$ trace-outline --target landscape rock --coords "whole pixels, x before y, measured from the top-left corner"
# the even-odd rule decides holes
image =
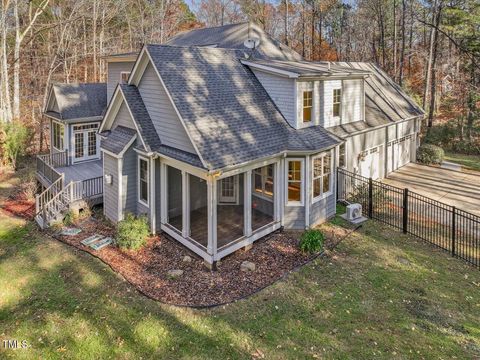
[[[192,258],[190,256],[186,255],[185,257],[184,255],[183,262],[186,263],[190,263],[192,262]]]
[[[241,265],[241,271],[247,272],[251,271],[255,271],[256,267],[255,263],[247,261],[243,261]]]
[[[183,275],[183,270],[178,269],[168,270],[168,276],[173,279],[177,278]]]

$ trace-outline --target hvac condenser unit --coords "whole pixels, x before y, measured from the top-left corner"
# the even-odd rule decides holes
[[[367,218],[363,216],[362,215],[362,208],[361,204],[354,203],[356,204],[351,204],[347,205],[346,210],[346,214],[341,215],[344,219],[350,222],[355,224],[359,224],[367,220]]]

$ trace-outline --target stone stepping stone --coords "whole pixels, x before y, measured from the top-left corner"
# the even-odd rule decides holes
[[[65,228],[67,229],[63,229],[60,234],[66,236],[74,236],[79,234],[82,230],[77,228]]]
[[[82,244],[86,246],[87,246],[103,238],[105,238],[101,235],[95,234],[81,241]]]
[[[113,243],[113,239],[110,237],[106,237],[101,240],[94,243],[90,245],[89,246],[93,249],[98,251],[107,246]]]

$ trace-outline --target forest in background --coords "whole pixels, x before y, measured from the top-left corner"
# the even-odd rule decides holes
[[[178,32],[206,26],[215,26],[245,21],[254,21],[269,33],[302,54],[307,60],[366,61],[377,63],[427,111],[425,128],[434,127],[430,133],[431,141],[452,147],[454,151],[480,155],[479,105],[480,101],[480,2],[476,0],[354,0],[346,2],[339,0],[282,0],[275,2],[260,0],[193,0],[190,7],[182,0],[0,0],[0,123],[2,127],[0,142],[5,145],[7,138],[23,124],[25,129],[18,136],[31,145],[27,150],[32,153],[47,150],[46,133],[47,122],[42,115],[48,83],[57,82],[93,82],[106,81],[105,55],[139,50],[146,43],[163,43]]]

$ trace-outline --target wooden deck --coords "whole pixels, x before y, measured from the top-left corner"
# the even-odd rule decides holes
[[[63,167],[58,167],[54,169],[60,172],[65,174],[65,185],[72,181],[81,181],[101,177],[103,176],[102,160],[95,160]]]
[[[241,237],[244,235],[244,209],[243,205],[218,205],[217,210],[217,248],[220,248]],[[208,245],[208,227],[207,206],[199,209],[192,211],[190,215],[190,237],[205,247]],[[254,231],[264,226],[273,222],[273,217],[262,212],[256,209],[252,209],[252,230]],[[170,219],[169,224],[179,230],[182,228],[182,217],[178,216]]]

